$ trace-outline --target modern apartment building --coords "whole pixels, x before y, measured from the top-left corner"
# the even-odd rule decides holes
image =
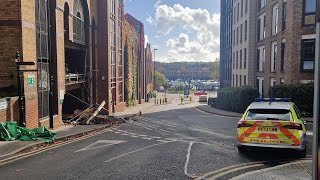
[[[256,8],[257,1],[253,0],[233,0],[233,7],[232,30],[232,80],[231,87],[239,87],[247,85],[255,86],[255,74],[256,44]]]
[[[225,87],[231,86],[232,76],[232,36],[233,14],[233,0],[221,0],[220,3],[221,3],[220,12],[221,13],[220,20],[221,24],[220,25],[220,84],[222,88]]]
[[[315,56],[315,24],[316,20],[315,16],[316,8],[316,0],[297,0],[293,1],[289,0],[259,0],[256,7],[257,11],[256,15],[257,19],[256,35],[257,39],[256,52],[257,50],[256,67],[256,87],[259,89],[261,96],[268,96],[269,88],[277,84],[284,84],[304,83],[312,81],[313,77]]]

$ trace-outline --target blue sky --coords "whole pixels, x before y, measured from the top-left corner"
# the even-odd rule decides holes
[[[220,16],[220,0],[124,0],[125,6],[125,11],[144,23],[146,37],[153,48],[157,48],[156,56],[156,60],[162,62],[185,61],[212,61],[219,57],[219,38]]]

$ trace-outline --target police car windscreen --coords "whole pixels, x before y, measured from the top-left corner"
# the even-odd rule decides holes
[[[290,111],[285,109],[250,109],[248,112],[247,120],[277,120],[286,121],[290,121]]]

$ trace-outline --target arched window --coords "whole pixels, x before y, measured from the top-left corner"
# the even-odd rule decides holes
[[[68,3],[65,3],[64,8],[64,29],[65,39],[68,40],[69,40],[69,18],[70,12]]]
[[[73,38],[74,42],[81,44],[85,44],[85,39],[84,16],[83,6],[82,5],[81,0],[74,0],[73,9]]]

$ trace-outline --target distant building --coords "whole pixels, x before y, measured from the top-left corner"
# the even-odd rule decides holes
[[[205,80],[212,79],[213,63],[211,62],[182,62],[168,63],[164,63],[156,62],[155,69],[156,67],[156,71],[158,71],[162,73],[166,76],[167,79],[172,80],[181,79],[185,81],[189,79],[196,79]]]
[[[233,0],[221,0],[221,8],[220,10],[221,14],[220,19],[221,17],[220,34],[220,80],[222,87],[231,86],[232,76],[232,34],[233,6]]]
[[[257,0],[233,0],[233,12],[232,27],[233,31],[232,36],[232,87],[238,87],[248,85],[255,86],[255,73],[256,51],[255,49],[256,43],[256,7]]]

